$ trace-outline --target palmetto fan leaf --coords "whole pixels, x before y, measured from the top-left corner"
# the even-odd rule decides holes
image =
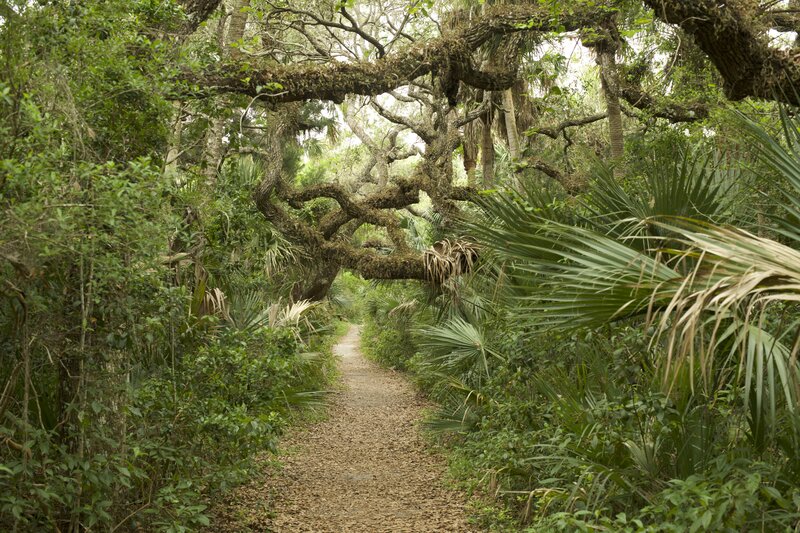
[[[481,419],[477,413],[478,409],[490,400],[480,392],[476,390],[456,377],[442,372],[437,374],[440,379],[441,395],[439,402],[441,406],[436,414],[427,419],[424,424],[425,428],[435,433],[466,432],[476,429]]]
[[[738,353],[738,377],[744,379],[744,390],[754,394],[756,413],[761,414],[765,395],[769,395],[769,410],[773,419],[781,395],[789,409],[794,409],[800,397],[796,354],[790,346],[795,340],[786,338],[797,334],[797,321],[783,319],[776,327],[770,317],[777,316],[776,307],[800,302],[800,252],[783,244],[740,230],[696,223],[694,230],[682,226],[671,226],[672,231],[681,232],[683,242],[689,249],[680,255],[694,259],[696,265],[662,311],[658,329],[668,335],[668,357],[667,366],[677,368],[696,359],[705,381],[709,382],[715,374],[714,368],[723,360],[735,359]],[[722,348],[730,345],[727,359]]]
[[[674,291],[679,274],[667,265],[620,242],[587,229],[551,223],[539,231],[541,243],[529,249],[542,251],[542,257],[526,262],[517,262],[518,270],[536,276],[537,281],[527,298],[531,310],[538,316],[541,324],[560,329],[601,325],[611,320],[642,314],[665,303]]]
[[[774,177],[779,175],[780,181],[776,184],[781,193],[784,200],[780,203],[783,210],[780,214],[766,213],[779,225],[779,232],[795,242],[800,243],[800,119],[789,117],[786,111],[782,111],[782,122],[785,140],[785,146],[771,136],[760,126],[742,114],[738,114],[738,123],[743,131],[748,135],[753,142],[752,146],[757,152],[762,162],[773,172],[775,176],[769,176],[771,182],[775,182]]]
[[[432,356],[428,364],[446,369],[448,374],[469,374],[475,376],[479,380],[479,375],[490,376],[490,358],[503,359],[500,354],[488,346],[483,333],[479,328],[459,317],[455,317],[440,325],[429,327],[420,331],[421,337],[420,346],[430,352]]]
[[[527,291],[519,299],[519,318],[538,328],[566,329],[597,326],[613,320],[639,315],[647,316],[656,327],[654,342],[664,341],[662,365],[667,390],[687,376],[693,386],[699,376],[709,392],[728,386],[744,391],[744,404],[756,426],[763,426],[764,417],[775,423],[780,405],[793,410],[800,400],[800,378],[797,365],[798,327],[792,316],[800,300],[800,252],[790,246],[738,229],[717,225],[730,212],[730,201],[715,197],[728,195],[730,189],[709,178],[713,173],[712,159],[686,159],[672,167],[672,182],[666,174],[648,178],[652,199],[629,194],[614,181],[600,177],[586,206],[591,215],[572,220],[560,213],[553,214],[546,198],[509,194],[489,196],[481,202],[488,223],[470,226],[470,231],[500,259],[509,263]],[[750,122],[744,122],[765,164],[781,178],[785,207],[792,217],[783,221],[782,232],[800,243],[800,226],[794,216],[800,213],[800,133],[786,119],[789,148],[784,147]]]
[[[260,316],[267,305],[261,292],[254,290],[248,291],[238,291],[233,293],[230,299],[230,315],[232,324],[238,329],[243,331],[256,329],[261,326],[266,325],[266,321],[261,320]]]
[[[624,242],[590,229],[564,223],[547,218],[549,208],[541,205],[543,198],[533,198],[540,205],[535,205],[514,195],[498,195],[483,200],[483,208],[493,223],[469,228],[500,260],[509,261],[525,284],[527,294],[522,296],[524,309],[537,324],[562,329],[599,325],[614,319],[644,313],[653,306],[653,295],[662,300],[668,297],[673,287],[668,283],[681,277],[676,271],[657,259],[641,253]]]
[[[638,239],[627,241],[629,245],[641,250],[651,250],[658,247],[657,239],[667,233],[652,221],[664,218],[688,218],[705,221],[723,222],[729,219],[732,205],[737,198],[735,185],[741,176],[734,168],[723,168],[719,154],[705,150],[684,148],[675,159],[665,161],[658,158],[648,164],[644,183],[637,187],[623,187],[610,169],[602,165],[598,168],[593,186],[587,200],[582,203],[588,213],[583,224],[617,238],[642,237]],[[645,237],[657,237],[655,241]]]

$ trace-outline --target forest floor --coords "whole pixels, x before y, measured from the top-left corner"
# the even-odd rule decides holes
[[[339,357],[343,389],[333,397],[326,420],[292,429],[282,441],[281,467],[276,467],[273,460],[264,462],[265,475],[234,492],[229,500],[221,506],[220,523],[213,526],[214,531],[317,532],[421,532],[468,532],[474,529],[467,524],[465,510],[466,496],[444,486],[445,460],[427,446],[419,427],[422,411],[429,405],[403,376],[365,359],[359,349],[360,331],[353,325],[334,350]]]

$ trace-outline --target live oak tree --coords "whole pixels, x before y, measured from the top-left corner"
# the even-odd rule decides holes
[[[248,99],[247,107],[236,112],[239,118],[262,114],[270,130],[261,148],[266,153],[266,174],[254,194],[259,210],[284,236],[316,258],[317,274],[296,296],[320,298],[340,268],[352,269],[367,278],[426,279],[435,275],[425,269],[424,254],[409,247],[397,213],[414,213],[423,192],[446,222],[458,216],[462,202],[469,202],[477,192],[476,161],[480,153],[485,186],[493,183],[495,147],[493,130],[497,130],[517,164],[567,183],[566,172],[535,156],[532,141],[540,134],[569,141],[567,130],[607,119],[609,124],[611,160],[620,165],[624,154],[623,111],[639,121],[639,113],[673,122],[697,121],[708,117],[710,103],[699,101],[674,101],[664,94],[648,93],[621,60],[627,26],[637,31],[633,18],[651,15],[656,34],[670,27],[703,52],[716,68],[725,94],[731,101],[751,97],[798,104],[798,55],[769,41],[769,29],[790,30],[797,26],[796,14],[778,4],[744,0],[710,1],[650,0],[506,3],[439,8],[419,1],[408,5],[382,1],[373,3],[260,3],[248,34],[241,22],[254,6],[232,2],[228,35],[245,36],[236,53],[223,53],[220,61],[184,71],[179,77],[181,97],[201,99],[240,94]],[[512,90],[530,59],[524,43],[538,43],[573,31],[596,54],[606,113],[570,118],[554,126],[540,125],[529,130],[530,138],[519,138]],[[330,183],[298,188],[278,155],[310,126],[301,119],[304,102],[348,103],[344,119],[371,154],[363,181],[376,180],[379,186],[367,192]],[[356,101],[386,119],[387,140],[375,141],[351,112]],[[365,223],[384,229],[390,254],[354,245],[352,235]],[[184,2],[188,29],[194,29],[220,7],[212,2]],[[415,152],[420,152],[419,162],[409,175],[389,177],[390,164]],[[453,153],[461,150],[469,179],[466,187],[454,184]],[[311,222],[302,216],[303,207],[322,199],[330,200],[326,211]],[[396,145],[402,131],[415,137],[418,147]]]

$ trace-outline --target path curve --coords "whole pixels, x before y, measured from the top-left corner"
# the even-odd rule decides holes
[[[281,443],[290,452],[282,459],[283,469],[269,476],[260,493],[270,493],[275,497],[269,504],[273,511],[258,524],[250,519],[249,530],[293,533],[298,532],[396,532],[472,532],[465,518],[465,495],[446,489],[442,480],[445,467],[443,459],[427,448],[418,428],[422,408],[428,406],[403,376],[364,359],[359,350],[360,330],[354,325],[334,349],[340,360],[340,367],[345,388],[332,402],[327,420],[291,431]]]

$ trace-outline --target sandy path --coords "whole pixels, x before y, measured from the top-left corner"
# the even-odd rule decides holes
[[[466,523],[463,507],[465,496],[444,487],[442,479],[444,468],[443,460],[429,451],[419,433],[418,422],[425,404],[402,376],[364,359],[359,350],[359,330],[354,325],[334,350],[341,358],[340,364],[345,390],[334,398],[328,420],[291,432],[282,442],[282,447],[290,451],[282,460],[284,467],[258,486],[250,486],[244,499],[250,509],[241,509],[235,514],[249,525],[235,530],[290,532],[466,532],[472,530]],[[265,503],[258,504],[259,495],[261,500],[268,499],[272,512],[264,513]]]

